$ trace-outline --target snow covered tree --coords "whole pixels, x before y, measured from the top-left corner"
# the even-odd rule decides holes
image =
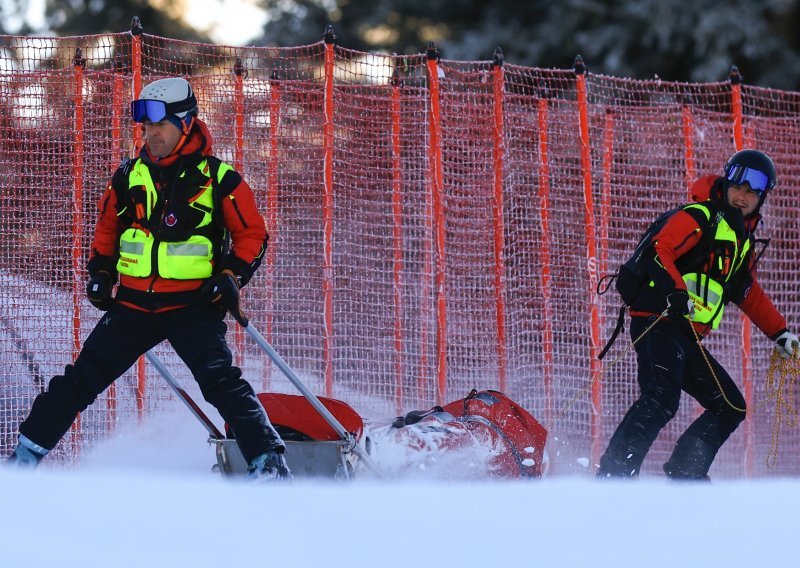
[[[71,0],[67,2],[55,0],[46,0],[45,15],[48,28],[60,36],[77,35],[86,35],[110,32],[122,32],[130,28],[133,17],[138,15],[146,33],[190,41],[210,42],[210,38],[182,21],[180,17],[185,7],[182,2],[172,2],[148,0]],[[26,4],[27,0],[12,0]]]
[[[800,89],[800,40],[796,32],[800,19],[800,0],[697,0],[689,3],[682,0],[532,0],[522,3],[512,0],[481,1],[477,0],[260,0],[271,16],[257,45],[299,45],[318,41],[327,23],[333,24],[339,43],[348,48],[402,54],[423,52],[428,41],[435,41],[446,59],[490,60],[495,47],[501,45],[508,61],[518,64],[545,67],[570,67],[576,55],[582,54],[591,72],[640,78],[660,77],[672,81],[724,81],[732,64],[737,65],[748,83],[787,89]]]

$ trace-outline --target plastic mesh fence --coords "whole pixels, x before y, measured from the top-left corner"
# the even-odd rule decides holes
[[[796,274],[800,261],[797,215],[798,94],[732,83],[684,84],[633,80],[556,70],[356,52],[323,43],[293,48],[233,48],[126,34],[65,38],[0,37],[0,151],[3,203],[0,213],[0,452],[7,454],[35,395],[72,360],[100,315],[84,300],[85,264],[99,196],[121,158],[132,155],[139,137],[126,112],[136,87],[160,77],[178,75],[190,78],[213,136],[215,154],[240,170],[255,192],[272,238],[264,264],[244,293],[244,307],[254,323],[314,392],[347,400],[366,418],[379,419],[457,399],[474,387],[502,389],[542,421],[550,433],[550,456],[554,472],[587,472],[637,393],[633,353],[607,366],[630,342],[621,336],[602,367],[591,361],[613,329],[619,304],[616,294],[596,295],[597,276],[613,271],[628,255],[643,229],[662,212],[688,200],[689,185],[698,175],[717,172],[737,146],[758,147],[776,158],[780,187],[768,200],[761,232],[774,242],[760,263],[760,280],[793,328],[800,324]],[[773,439],[774,409],[761,403],[771,345],[754,327],[746,340],[741,314],[732,306],[722,327],[706,341],[709,349],[751,397],[752,414],[721,451],[711,475],[731,476],[799,473],[800,431],[784,427],[776,467],[764,465]],[[123,424],[176,401],[152,368],[140,362],[87,409],[54,454],[67,462]],[[230,320],[228,339],[237,361],[257,390],[294,391],[292,387]],[[699,412],[689,397],[655,444],[643,471],[657,472],[678,435]],[[190,375],[167,345],[156,350],[193,397],[200,398]]]

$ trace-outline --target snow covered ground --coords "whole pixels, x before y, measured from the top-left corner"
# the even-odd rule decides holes
[[[258,485],[222,478],[209,471],[215,459],[202,430],[186,412],[154,417],[100,445],[77,466],[66,470],[46,463],[33,474],[0,467],[0,518],[3,547],[0,566],[18,568],[226,567],[230,566],[386,568],[481,567],[679,567],[750,566],[793,567],[800,565],[800,548],[795,544],[800,497],[800,481],[793,479],[762,481],[717,481],[710,484],[678,484],[654,477],[631,482],[598,482],[588,477],[549,477],[531,482],[449,481],[443,471],[410,481],[361,479],[351,483],[296,481],[289,484]]]

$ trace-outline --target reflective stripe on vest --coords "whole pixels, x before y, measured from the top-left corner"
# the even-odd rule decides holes
[[[155,241],[149,232],[142,229],[127,228],[120,237],[119,256],[117,264],[117,269],[119,273],[137,277],[146,277],[150,275],[152,271],[151,263],[152,249]]]
[[[211,261],[213,254],[213,247],[211,242],[207,237],[199,235],[193,235],[186,241],[179,243],[160,243],[158,250],[158,261],[159,273],[163,278],[183,279],[187,278],[186,274],[192,274],[191,278],[207,278],[211,276],[213,267]]]
[[[158,276],[171,279],[199,279],[211,277],[213,270],[214,244],[209,237],[203,234],[191,234],[187,241],[167,242],[158,241],[150,232],[139,227],[129,227],[120,235],[119,248],[120,254],[117,266],[118,273],[136,277],[147,277],[153,274],[154,266],[157,266]],[[203,213],[203,217],[191,231],[196,231],[211,224],[214,219],[214,185],[210,177],[211,173],[208,160],[204,160],[196,166],[208,178],[208,182],[199,188],[199,192],[189,200],[189,206]],[[146,196],[142,215],[149,220],[157,200],[158,194],[147,166],[138,158],[129,175],[128,188],[143,188]],[[233,168],[227,164],[221,163],[217,171],[217,183]],[[185,177],[185,172],[181,172],[181,177]]]

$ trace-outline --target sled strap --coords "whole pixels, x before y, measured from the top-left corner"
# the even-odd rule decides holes
[[[620,308],[616,326],[610,338],[598,356],[598,360],[602,360],[616,340],[620,332],[624,329],[624,325],[625,311],[627,306],[624,303]]]

